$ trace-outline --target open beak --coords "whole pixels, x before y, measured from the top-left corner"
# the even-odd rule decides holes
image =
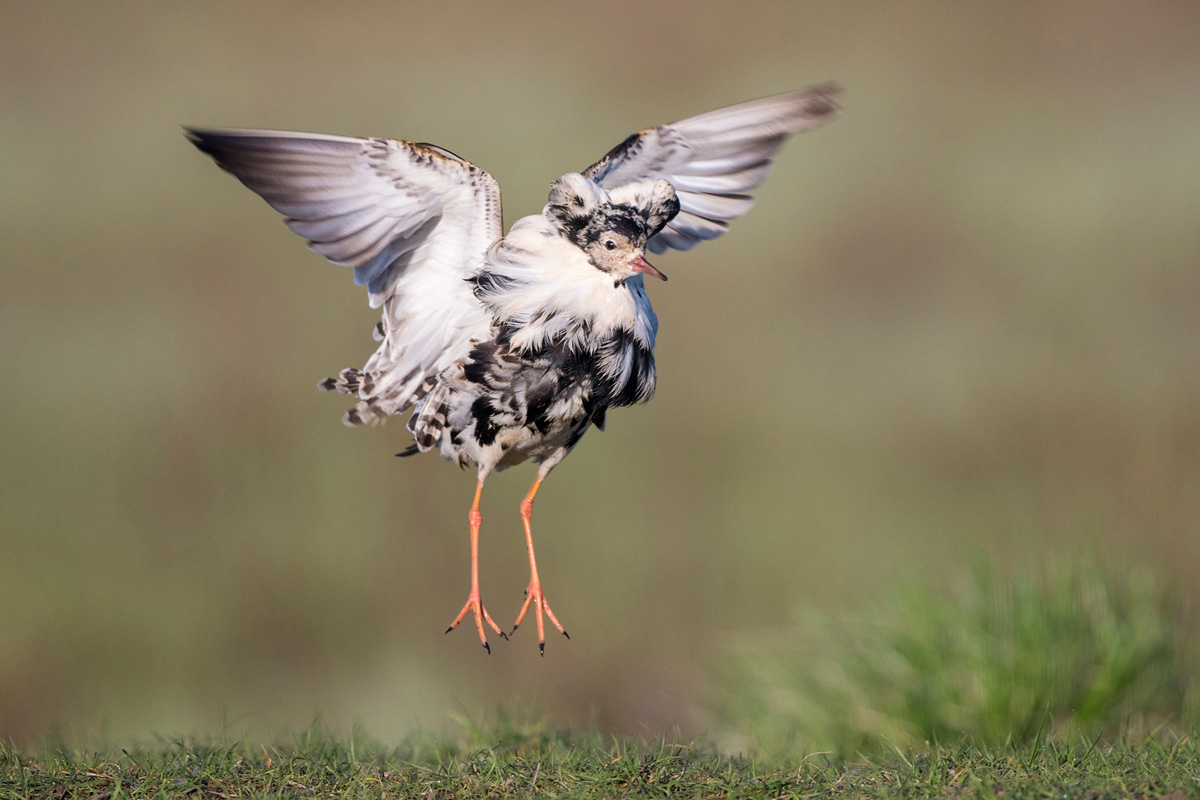
[[[647,261],[642,255],[639,255],[629,262],[629,268],[635,271],[651,275],[663,281],[667,281],[667,276]]]

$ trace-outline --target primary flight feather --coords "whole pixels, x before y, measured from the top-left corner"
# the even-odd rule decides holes
[[[566,635],[546,600],[537,571],[530,525],[533,500],[547,474],[568,454],[591,425],[603,429],[607,409],[648,401],[655,389],[654,346],[658,323],[644,286],[644,275],[667,278],[645,259],[645,251],[686,250],[723,232],[754,203],[748,193],[762,184],[787,137],[836,118],[838,88],[830,84],[729,107],[635,133],[581,173],[569,173],[553,181],[543,213],[520,219],[503,235],[499,185],[487,172],[445,149],[425,143],[262,130],[186,129],[190,141],[286,217],[285,223],[332,263],[353,269],[355,283],[366,286],[371,307],[383,309],[374,334],[380,345],[364,367],[347,369],[319,385],[359,398],[343,419],[348,426],[376,422],[412,410],[408,425],[414,442],[401,456],[438,448],[446,459],[477,466],[477,488],[469,517],[472,561],[470,594],[448,632],[472,612],[481,643],[490,652],[484,625],[507,638],[482,604],[478,579],[479,502],[485,478],[492,472],[532,459],[540,466],[521,508],[532,575],[513,632],[533,606],[541,649],[544,653],[544,615]]]

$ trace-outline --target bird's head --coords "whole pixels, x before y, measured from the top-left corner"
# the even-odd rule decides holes
[[[609,192],[583,175],[570,172],[552,183],[544,216],[557,227],[561,235],[583,250],[594,267],[622,281],[638,273],[646,273],[665,281],[667,277],[644,258],[646,243],[679,212],[679,203],[673,188],[668,181],[650,179],[631,182]]]

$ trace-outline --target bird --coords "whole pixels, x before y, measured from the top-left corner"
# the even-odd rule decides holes
[[[355,284],[366,287],[370,306],[382,310],[372,335],[379,347],[362,368],[347,368],[318,386],[358,398],[342,419],[349,426],[377,424],[410,411],[407,429],[414,440],[398,457],[436,450],[450,462],[476,468],[476,488],[468,517],[471,563],[468,599],[445,632],[453,631],[470,614],[485,652],[492,653],[485,626],[507,640],[533,608],[540,654],[545,655],[545,616],[565,638],[570,638],[549,604],[538,573],[531,524],[534,500],[549,473],[570,453],[590,427],[604,430],[608,409],[648,402],[657,386],[654,352],[658,321],[646,291],[645,278],[668,279],[645,255],[689,248],[722,235],[755,201],[748,193],[762,185],[787,137],[835,119],[840,113],[838,84],[829,83],[727,107],[633,133],[586,169],[553,180],[543,212],[518,219],[504,234],[500,187],[488,172],[443,147],[421,142],[270,130],[183,128],[190,142],[268,203],[312,249],[334,264],[352,269]],[[512,630],[502,631],[483,603],[479,583],[480,503],[488,475],[529,460],[538,464],[535,479],[520,505],[531,574]]]

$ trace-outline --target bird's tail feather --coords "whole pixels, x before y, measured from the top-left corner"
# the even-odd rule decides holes
[[[323,392],[330,391],[337,391],[344,394],[353,395],[358,395],[363,387],[373,385],[373,376],[356,368],[347,368],[340,372],[338,378],[326,378],[318,383],[318,389]]]
[[[433,448],[440,440],[446,421],[448,410],[447,397],[448,391],[444,384],[439,384],[423,398],[408,425],[408,429],[414,436],[417,448],[423,452]]]
[[[336,391],[340,393],[363,398],[355,407],[347,411],[343,417],[343,423],[349,426],[383,423],[388,415],[375,396],[375,374],[356,368],[348,368],[341,371],[337,378],[326,378],[318,383],[318,389],[323,392],[328,391]]]
[[[424,376],[414,371],[400,380],[380,379],[380,373],[354,368],[348,368],[341,371],[337,378],[326,378],[318,383],[318,389],[323,392],[333,391],[361,398],[360,402],[343,416],[343,423],[349,426],[382,424],[391,415],[401,413],[423,398],[436,385],[436,375]]]

